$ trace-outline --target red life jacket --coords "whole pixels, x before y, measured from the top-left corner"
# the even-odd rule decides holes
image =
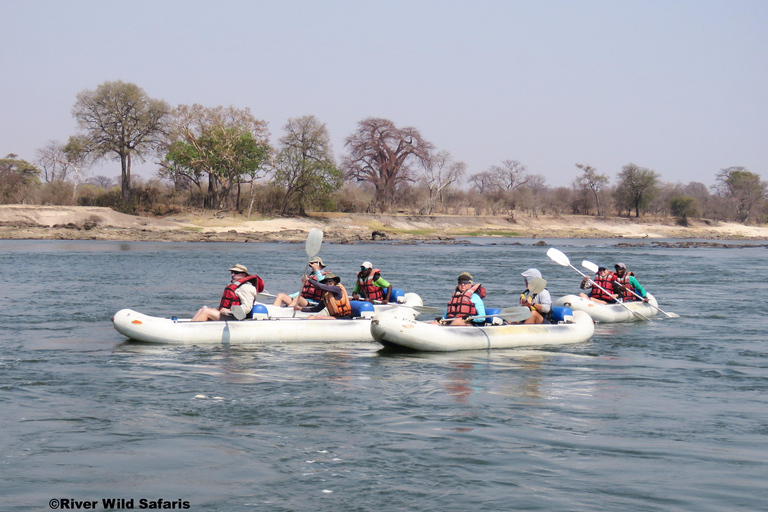
[[[247,282],[250,282],[256,289],[257,293],[264,291],[264,282],[258,275],[249,275],[234,282],[227,286],[224,291],[218,309],[220,310],[224,308],[231,308],[232,306],[240,304],[240,300],[235,291],[241,286]]]
[[[478,283],[462,294],[457,287],[451,299],[448,304],[446,318],[462,317],[467,315],[472,316],[476,315],[477,311],[475,306],[471,299],[472,294],[482,286]]]
[[[339,287],[342,292],[342,296],[340,300],[335,299],[333,292],[323,292],[323,301],[330,316],[333,316],[338,318],[342,317],[350,317],[352,314],[351,306],[346,289],[340,283],[335,285]]]
[[[615,299],[608,294],[613,293],[617,293],[613,286],[613,282],[616,281],[616,275],[609,273],[604,277],[597,275],[592,279],[593,283],[590,295],[593,298],[602,300],[608,302],[613,302]],[[603,291],[604,288],[607,291]]]
[[[374,284],[374,275],[380,273],[380,269],[373,269],[369,272],[367,277],[363,277],[359,271],[357,277],[358,291],[360,292],[360,296],[371,301],[381,301],[385,298],[384,289],[379,287]]]
[[[625,272],[624,277],[622,278],[616,278],[616,282],[624,287],[624,289],[621,294],[622,301],[631,301],[638,300],[634,293],[634,289],[629,282],[629,277],[634,273]]]
[[[314,302],[319,302],[322,298],[324,292],[319,288],[313,287],[308,279],[304,284],[300,294],[304,298]],[[309,276],[308,275],[309,279],[313,279],[317,280],[316,276],[313,274]]]

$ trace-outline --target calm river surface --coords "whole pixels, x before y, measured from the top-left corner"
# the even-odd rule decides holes
[[[768,250],[763,247],[720,249],[617,248],[615,240],[548,240],[579,266],[584,259],[608,266],[623,260],[664,309],[682,317],[635,324],[598,325],[590,343],[539,350],[504,350],[412,355],[384,351],[375,343],[248,347],[158,346],[129,342],[111,327],[110,316],[125,306],[150,314],[189,316],[201,305],[217,305],[231,265],[240,262],[263,277],[270,292],[295,291],[307,258],[303,244],[236,244],[33,241],[0,241],[2,315],[0,319],[0,510],[41,511],[78,502],[125,498],[123,510],[188,505],[192,511],[689,511],[768,510],[768,282]],[[459,272],[468,270],[489,289],[488,306],[514,306],[524,284],[520,273],[533,265],[541,270],[554,297],[577,292],[581,275],[551,262],[533,240],[472,240],[472,245],[323,245],[319,256],[350,286],[362,260],[371,260],[396,287],[421,294],[425,304],[444,306]]]

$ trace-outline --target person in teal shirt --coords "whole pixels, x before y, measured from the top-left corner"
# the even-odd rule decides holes
[[[628,272],[625,264],[620,262],[615,265],[616,275],[617,279],[616,282],[621,291],[621,296],[624,301],[630,301],[643,300],[643,302],[648,302],[647,293],[637,280],[632,272]],[[639,294],[641,298],[637,298]]]

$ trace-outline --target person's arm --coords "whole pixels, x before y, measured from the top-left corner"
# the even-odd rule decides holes
[[[383,289],[387,289],[386,297],[383,299],[383,303],[386,304],[388,303],[391,295],[392,288],[390,283],[379,276],[379,277],[373,284],[378,287]]]
[[[472,320],[473,323],[477,323],[481,324],[486,322],[487,318],[484,318],[486,312],[483,300],[476,294],[472,294],[471,299],[474,305],[477,312],[477,316],[481,316],[483,318],[479,318]]]
[[[333,285],[327,285],[323,283],[320,283],[315,280],[310,280],[312,286],[325,292],[331,292],[337,300],[340,300],[342,296],[342,292],[340,287]]]
[[[240,303],[246,313],[250,313],[253,307],[255,300],[257,292],[255,287],[249,283],[239,287],[235,292],[239,299],[240,299]]]
[[[551,311],[552,303],[551,297],[547,289],[543,289],[536,297],[536,301],[541,307],[536,309],[542,314],[546,314]]]
[[[630,276],[629,280],[629,284],[633,287],[638,294],[644,298],[646,298],[647,293],[645,289],[642,287],[634,276]]]
[[[300,308],[299,308],[302,312],[315,313],[320,311],[324,309],[325,305],[323,301],[320,301],[319,303],[312,305]]]

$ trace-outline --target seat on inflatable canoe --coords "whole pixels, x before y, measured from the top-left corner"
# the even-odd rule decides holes
[[[485,320],[485,324],[493,324],[495,319],[497,324],[502,323],[501,318],[494,316],[487,316]],[[496,308],[485,308],[485,315],[495,315],[500,313],[502,309]]]
[[[253,307],[251,311],[251,318],[260,320],[268,318],[269,314],[267,307],[265,305],[256,303]]]
[[[402,303],[404,300],[404,296],[405,294],[403,290],[399,289],[392,289],[392,291],[390,297],[390,302],[395,302]],[[385,295],[386,297],[386,293],[385,291]]]
[[[352,311],[352,318],[358,318],[360,317],[365,318],[370,318],[374,316],[374,306],[371,302],[355,300],[350,300],[350,304]]]
[[[552,306],[552,318],[551,323],[569,322],[573,322],[573,312],[570,307]]]

